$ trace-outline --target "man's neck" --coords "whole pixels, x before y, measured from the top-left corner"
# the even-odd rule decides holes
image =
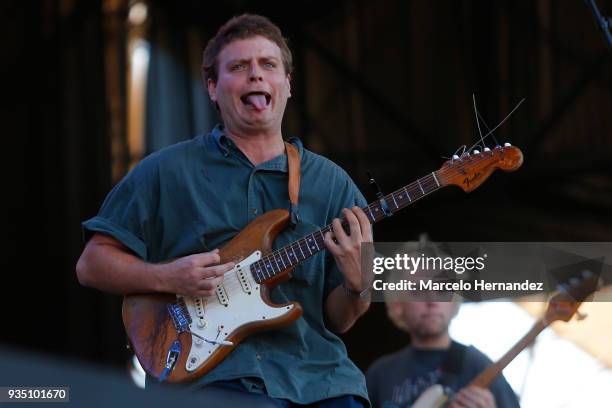
[[[246,156],[250,160],[252,164],[256,166],[282,154],[285,148],[280,129],[276,132],[265,132],[267,131],[243,133],[235,130],[226,129],[226,134]]]
[[[411,339],[411,346],[416,349],[423,350],[438,350],[448,349],[451,344],[451,339],[447,331],[437,336],[432,336],[422,337],[413,335]]]

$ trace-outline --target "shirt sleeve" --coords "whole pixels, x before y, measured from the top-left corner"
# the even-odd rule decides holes
[[[507,382],[504,376],[502,374],[491,384],[490,389],[495,398],[496,404],[498,408],[521,408],[517,397],[510,385]]]
[[[110,192],[105,199],[98,214],[94,217],[82,223],[84,241],[86,242],[96,233],[101,233],[112,236],[127,247],[140,258],[146,260],[148,256],[147,245],[150,235],[150,220],[154,218],[155,207],[151,192],[156,184],[156,174],[155,167],[150,160],[145,159],[118,183]]]

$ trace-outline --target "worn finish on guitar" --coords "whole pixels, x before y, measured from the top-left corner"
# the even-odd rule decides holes
[[[167,352],[173,342],[177,337],[177,333],[166,307],[168,303],[176,302],[176,296],[172,294],[142,294],[125,296],[123,304],[123,319],[125,328],[132,347],[145,371],[158,379],[166,364]],[[289,325],[302,315],[302,307],[296,302],[280,305],[273,304],[269,297],[270,289],[288,279],[291,267],[261,285],[261,296],[264,302],[271,306],[278,307],[295,306],[280,318],[250,323],[229,334],[227,340],[234,342],[233,346],[219,347],[210,358],[192,374],[185,369],[189,351],[192,345],[192,336],[188,331],[178,335],[183,351],[166,381],[176,383],[188,381],[202,376],[212,369],[246,337],[257,331]],[[220,250],[221,263],[233,261],[237,263],[253,252],[259,250],[266,254],[270,252],[275,238],[289,223],[289,213],[285,210],[273,210],[257,218]]]

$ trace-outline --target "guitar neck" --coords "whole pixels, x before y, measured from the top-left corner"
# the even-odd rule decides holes
[[[534,325],[510,350],[495,363],[492,364],[479,374],[470,384],[483,388],[488,388],[495,379],[510,362],[523,350],[532,343],[542,330],[548,326],[543,319],[539,319]]]
[[[251,272],[256,281],[260,283],[271,278],[293,266],[311,257],[325,248],[324,237],[326,233],[332,231],[331,224],[267,255],[251,265]],[[418,200],[446,185],[440,182],[442,176],[437,170],[371,203],[362,209],[372,224],[390,216]],[[340,219],[344,227],[348,228],[344,218]]]

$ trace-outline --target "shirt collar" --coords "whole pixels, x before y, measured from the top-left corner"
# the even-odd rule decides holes
[[[230,148],[238,148],[234,143],[225,133],[223,124],[218,124],[212,129],[211,134],[213,139],[224,157],[228,157]],[[274,170],[279,170],[284,172],[288,172],[287,158],[286,153],[256,167],[263,169]],[[303,157],[303,145],[300,139],[296,137],[292,137],[286,141],[295,146],[298,150],[300,157]]]
[[[217,145],[222,154],[226,157],[229,155],[229,149],[230,143],[234,143],[225,135],[224,128],[223,124],[218,124],[212,129],[211,134],[213,139]]]

